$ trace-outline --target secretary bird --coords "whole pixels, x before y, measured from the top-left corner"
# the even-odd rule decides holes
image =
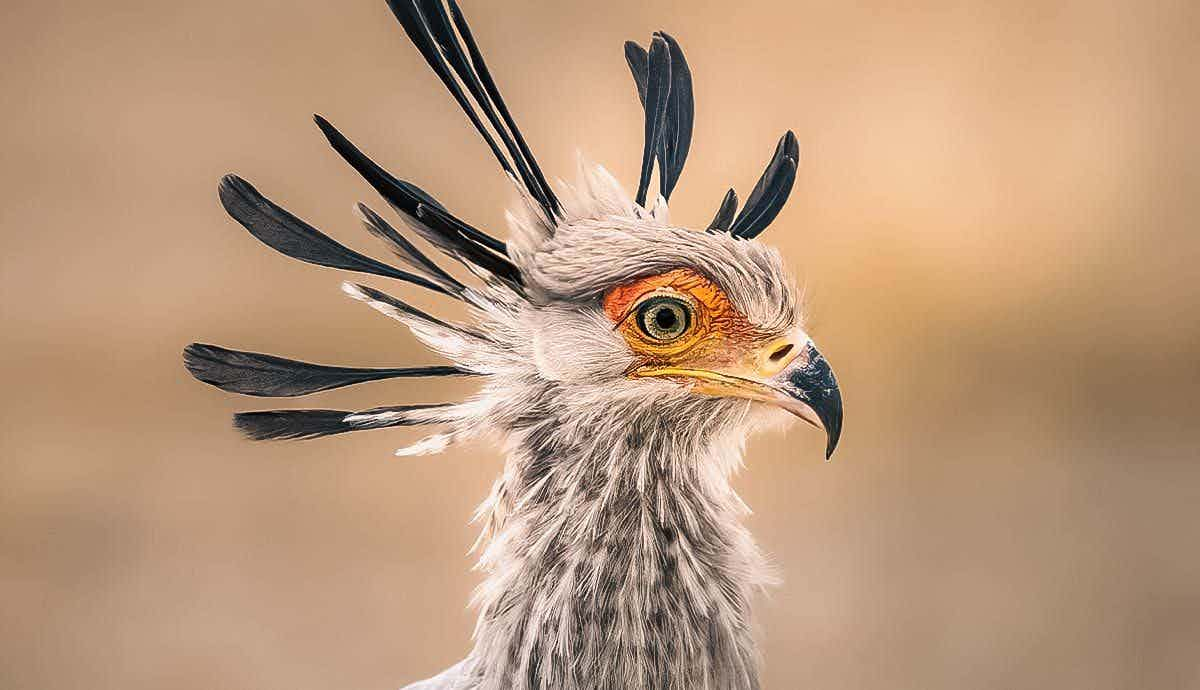
[[[478,376],[482,390],[463,403],[394,405],[355,412],[324,409],[255,411],[235,415],[234,425],[250,439],[307,439],[361,430],[432,425],[441,429],[396,454],[423,455],[483,433],[502,440],[507,457],[502,473],[478,511],[480,567],[487,574],[473,601],[479,612],[473,647],[464,660],[436,677],[408,687],[427,690],[741,690],[761,687],[749,608],[753,594],[771,580],[764,559],[741,521],[746,508],[729,484],[749,433],[789,411],[827,433],[826,458],[833,454],[842,428],[842,398],[829,366],[806,333],[797,291],[777,252],[755,240],[783,207],[795,179],[799,151],[795,136],[787,131],[739,213],[737,194],[730,188],[705,230],[691,230],[670,224],[667,205],[690,149],[694,108],[691,73],[676,40],[658,31],[647,48],[628,42],[624,51],[645,113],[645,138],[634,198],[602,167],[582,163],[575,184],[549,184],[518,129],[456,0],[389,1],[392,13],[516,187],[520,201],[507,215],[510,237],[506,244],[460,219],[426,191],[385,171],[320,115],[315,121],[336,152],[373,186],[412,233],[464,266],[472,277],[467,283],[440,267],[378,213],[359,203],[362,224],[405,266],[398,269],[343,246],[269,200],[239,176],[222,178],[218,196],[229,214],[265,245],[303,262],[401,280],[466,303],[472,323],[450,324],[372,287],[345,282],[345,293],[409,327],[418,339],[453,363],[447,366],[366,369],[326,366],[196,343],[183,351],[187,369],[198,379],[230,392],[284,398],[395,377]],[[657,167],[657,195],[646,200]]]

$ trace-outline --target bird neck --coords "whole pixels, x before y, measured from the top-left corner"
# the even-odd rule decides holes
[[[708,429],[685,429],[669,418],[646,416],[623,428],[546,420],[516,434],[505,472],[482,511],[486,519],[481,567],[489,574],[475,596],[480,612],[472,660],[479,688],[610,690],[714,687],[735,690],[758,688],[757,658],[750,626],[750,596],[769,580],[765,563],[740,519],[748,510],[729,485],[730,472],[741,462],[741,435],[713,427],[712,417],[688,417],[708,420]]]

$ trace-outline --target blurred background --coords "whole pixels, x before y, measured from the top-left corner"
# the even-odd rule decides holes
[[[845,389],[848,427],[834,462],[821,462],[822,436],[802,427],[755,439],[737,489],[755,510],[751,527],[785,579],[759,606],[767,688],[948,689],[975,688],[1200,688],[1200,440],[1195,399],[1200,386],[1200,5],[1187,2],[836,3],[832,2],[463,2],[514,112],[546,171],[571,176],[579,149],[633,185],[640,157],[642,116],[620,45],[663,27],[681,40],[695,74],[698,109],[693,150],[672,206],[676,223],[706,224],[729,184],[748,194],[783,130],[794,129],[803,147],[793,199],[768,233],[806,286],[813,330]],[[183,3],[6,0],[0,8],[0,149],[0,368],[0,688],[258,688],[391,690],[444,668],[469,650],[472,513],[502,463],[486,443],[436,457],[392,459],[419,432],[383,431],[304,443],[248,444],[230,429],[230,413],[272,404],[225,394],[188,378],[179,351],[193,339],[320,362],[369,366],[437,363],[406,332],[339,294],[340,272],[294,263],[261,246],[223,214],[214,194],[219,175],[237,170],[274,199],[351,246],[383,256],[350,215],[352,202],[376,196],[325,144],[309,117],[320,111],[391,170],[426,187],[467,220],[501,235],[510,190],[490,157],[379,0],[217,0]],[[301,406],[351,407],[455,399],[472,390],[469,382],[385,382],[326,394]],[[402,289],[416,304],[456,313],[437,298]]]

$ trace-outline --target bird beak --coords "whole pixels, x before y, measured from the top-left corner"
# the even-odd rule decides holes
[[[841,395],[834,375],[826,359],[813,345],[807,335],[797,332],[791,336],[772,341],[738,362],[727,362],[701,367],[672,367],[641,370],[636,375],[662,377],[687,381],[695,392],[718,397],[733,397],[759,401],[780,407],[825,432],[827,437],[826,458],[831,458],[841,436],[843,411]]]
[[[809,341],[797,357],[767,383],[776,395],[770,401],[825,431],[827,436],[826,459],[831,458],[840,438],[842,427],[843,409],[840,391],[832,370],[824,356]]]

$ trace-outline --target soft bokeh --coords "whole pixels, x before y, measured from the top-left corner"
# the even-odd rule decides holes
[[[698,111],[693,152],[672,206],[676,222],[704,224],[731,183],[746,195],[783,130],[795,129],[803,155],[793,200],[765,237],[780,247],[806,287],[814,332],[846,391],[847,429],[834,463],[821,462],[819,435],[801,427],[753,441],[739,490],[756,512],[751,525],[785,579],[759,606],[768,688],[947,689],[1200,687],[1200,262],[1200,6],[1193,2],[890,3],[502,2],[464,0],[476,34],[545,170],[570,176],[578,149],[633,183],[641,147],[640,111],[620,44],[664,27],[680,39],[695,71]],[[470,514],[501,465],[496,450],[481,444],[432,458],[392,459],[390,450],[416,438],[413,431],[376,432],[306,443],[251,445],[231,432],[229,414],[271,404],[224,394],[188,378],[178,352],[192,339],[330,363],[369,365],[436,363],[406,332],[338,293],[339,272],[290,262],[259,245],[224,215],[214,197],[218,176],[234,169],[301,216],[361,250],[379,251],[351,217],[351,202],[375,196],[325,145],[308,115],[323,112],[391,169],[429,189],[468,220],[502,234],[507,183],[379,0],[213,0],[196,3],[7,0],[0,9],[0,226],[0,365],[0,688],[393,689],[456,661],[470,646]],[[309,405],[333,407],[453,399],[471,390],[468,382],[389,382],[325,394]],[[403,288],[419,304],[445,309],[437,299]]]

